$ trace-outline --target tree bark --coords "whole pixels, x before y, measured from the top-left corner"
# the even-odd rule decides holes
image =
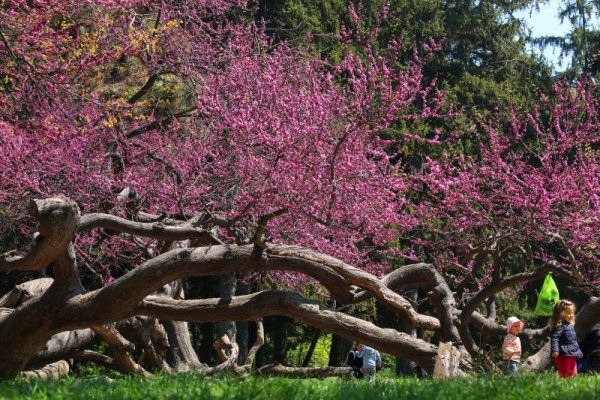
[[[121,335],[113,325],[97,326],[92,328],[109,346],[113,354],[114,360],[119,364],[122,369],[131,374],[140,374],[146,376],[151,376],[151,374],[135,361],[129,353],[135,349],[135,346]]]
[[[226,299],[233,298],[235,295],[237,285],[237,281],[236,277],[234,273],[229,273],[220,276],[219,281],[219,297],[226,300]],[[221,321],[217,323],[217,336],[221,337],[226,334],[231,342],[236,342],[236,338],[237,334],[236,325],[235,321]]]
[[[263,323],[261,318],[256,321],[256,340],[252,347],[249,350],[247,356],[244,361],[242,365],[249,370],[251,367],[255,356],[258,351],[264,343],[264,328]]]
[[[22,378],[29,379],[57,379],[61,377],[66,376],[69,372],[70,368],[68,362],[64,360],[61,360],[56,362],[49,364],[37,370],[25,371],[21,372],[20,375]]]
[[[443,277],[431,264],[421,263],[403,266],[382,278],[382,283],[394,291],[401,292],[408,289],[421,289],[429,299],[434,307],[440,322],[440,332],[443,341],[460,341],[460,336],[455,324],[457,317],[457,313],[456,304],[451,290]],[[374,296],[372,293],[366,291],[357,294],[355,300],[360,301]],[[418,326],[411,322],[411,326],[417,328]]]
[[[166,330],[170,345],[168,351],[167,359],[171,365],[173,365],[177,371],[184,371],[201,369],[205,368],[205,364],[201,363],[193,347],[190,339],[188,323],[181,321],[163,320],[162,323]],[[212,338],[209,339],[212,343]]]
[[[161,323],[166,331],[168,339],[167,358],[170,364],[178,371],[187,371],[191,369],[195,370],[204,368],[207,366],[200,362],[192,344],[189,329],[188,323],[183,321],[162,320]],[[170,298],[182,300],[185,298],[184,284],[184,280],[179,280],[166,285],[164,295],[169,296]]]
[[[288,340],[287,329],[290,322],[291,322],[289,318],[279,316],[275,316],[272,321],[273,343],[273,362],[285,365],[287,364],[287,338]]]
[[[322,379],[328,377],[349,377],[352,369],[349,367],[333,367],[307,368],[299,367],[301,368],[288,367],[278,364],[270,364],[257,369],[254,373],[255,375],[264,376],[284,376],[290,378],[317,378]]]
[[[329,354],[328,366],[334,367],[338,367],[343,365],[346,359],[348,353],[352,346],[354,339],[350,338],[350,339],[342,337],[334,333],[332,336],[332,339]]]
[[[415,364],[410,360],[402,358],[396,358],[395,371],[397,375],[410,376],[415,375]],[[396,327],[399,331],[407,334],[415,338],[417,331],[404,320],[399,320]],[[413,304],[417,302],[418,294],[416,289],[412,289],[405,293],[405,298],[412,300]]]
[[[95,333],[90,329],[81,329],[83,330],[67,331],[53,335],[51,339],[46,343],[42,351],[38,353],[30,359],[27,365],[27,369],[38,369],[48,364],[56,362],[60,360],[73,358],[74,355],[79,353],[91,345],[96,337]]]
[[[16,286],[9,292],[0,299],[0,307],[15,308],[37,295],[39,295],[48,289],[54,281],[54,279],[46,277],[47,278],[41,278],[25,282]]]
[[[0,270],[39,270],[45,268],[62,254],[72,239],[79,225],[80,215],[77,205],[70,200],[63,198],[50,198],[42,200],[33,200],[29,206],[29,213],[39,222],[39,234],[35,236],[31,248],[23,255],[14,255],[10,253],[0,255]]]

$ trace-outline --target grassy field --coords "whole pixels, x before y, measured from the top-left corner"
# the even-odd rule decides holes
[[[173,376],[161,375],[149,380],[137,377],[118,377],[111,380],[101,376],[78,378],[68,378],[57,381],[12,381],[0,382],[0,399],[189,399],[259,399],[309,400],[332,399],[346,400],[361,399],[423,399],[479,399],[483,400],[500,399],[530,400],[537,399],[600,399],[600,376],[580,376],[566,380],[547,374],[522,376],[514,378],[504,377],[481,377],[449,381],[419,380],[415,378],[394,378],[382,377],[374,384],[358,381],[330,378],[324,380],[308,379],[295,380],[282,378],[251,378],[244,380],[234,377],[223,376],[210,378],[189,374]]]

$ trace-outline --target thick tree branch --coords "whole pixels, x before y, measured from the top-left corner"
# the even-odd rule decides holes
[[[268,250],[268,254],[270,258],[283,257],[288,260],[292,259],[303,260],[313,263],[317,263],[332,269],[350,283],[370,291],[374,294],[376,298],[393,309],[401,315],[407,318],[414,327],[426,328],[435,330],[439,329],[439,320],[428,316],[419,315],[413,308],[409,302],[397,293],[387,287],[384,282],[365,271],[346,264],[339,260],[329,256],[316,253],[300,247],[286,246],[271,246]]]
[[[72,299],[70,304],[80,310],[80,317],[73,319],[71,314],[64,322],[72,329],[91,324],[98,324],[128,318],[139,301],[168,283],[184,277],[193,276],[212,276],[235,272],[241,273],[262,270],[284,270],[300,272],[315,278],[329,290],[333,296],[344,302],[349,302],[352,298],[349,285],[342,277],[324,264],[305,259],[284,256],[272,257],[267,256],[259,257],[254,254],[252,245],[239,246],[235,245],[218,245],[208,247],[185,249],[173,249],[150,260],[103,288]],[[279,246],[283,252],[287,246]],[[298,250],[297,246],[289,249]],[[337,270],[344,268],[340,265]]]
[[[253,372],[253,375],[262,376],[276,376],[280,377],[282,376],[292,378],[317,378],[322,379],[328,377],[349,377],[352,370],[352,367],[330,367],[332,366],[318,368],[304,367],[300,367],[296,368],[292,367],[287,367],[280,364],[270,364],[262,367]]]
[[[64,359],[68,359],[79,353],[88,346],[91,345],[96,335],[91,329],[83,329],[79,330],[61,332],[52,336],[50,340],[46,342],[43,350],[30,359],[27,365],[27,369],[33,369],[40,368],[48,364]]]
[[[477,312],[473,312],[470,319],[470,326],[477,330],[482,334],[492,336],[501,336],[506,334],[507,328],[505,325],[499,324],[489,319]],[[542,338],[548,336],[548,329],[544,327],[545,328],[533,329],[525,328],[520,334],[520,336],[528,338],[529,340]]]
[[[430,264],[420,263],[403,266],[399,268],[382,278],[382,283],[392,290],[399,292],[408,289],[419,288],[425,293],[436,310],[436,314],[440,322],[440,328],[442,336],[442,340],[449,341],[459,341],[460,337],[454,323],[457,311],[455,301],[452,293],[446,282],[439,272]],[[366,291],[357,293],[354,300],[357,302],[365,300],[373,296],[371,292]]]
[[[145,223],[132,221],[111,215],[98,213],[93,213],[82,216],[79,231],[86,231],[97,228],[111,229],[112,230],[133,235],[148,237],[164,241],[175,241],[191,239],[211,240],[213,243],[217,241],[208,231],[190,226],[171,226],[165,225],[159,222]]]
[[[52,278],[41,278],[25,282],[16,286],[9,292],[0,299],[0,307],[16,308],[18,306],[29,300],[35,296],[39,295],[47,290],[54,281]]]
[[[75,251],[73,245],[69,243],[66,250],[54,260],[53,265],[54,281],[64,290],[69,291],[72,293],[82,293],[85,291],[81,284],[79,272],[76,260]]]
[[[132,352],[135,348],[133,344],[121,336],[119,332],[111,325],[107,325],[105,326],[93,326],[92,329],[108,344],[112,351],[114,356],[114,360],[128,373],[141,374],[145,376],[150,376],[152,375],[132,359],[132,358],[128,353]]]
[[[73,238],[79,223],[80,216],[78,206],[70,200],[62,198],[50,198],[42,200],[33,200],[30,204],[30,213],[39,221],[39,235],[35,238],[32,246],[26,254],[16,256],[9,253],[0,256],[0,270],[39,270],[45,268],[65,251],[68,244]]]
[[[146,296],[165,284],[177,279],[193,275],[200,276],[217,275],[234,272],[240,273],[261,270],[284,270],[300,272],[315,278],[329,290],[341,302],[348,303],[353,300],[348,283],[364,287],[373,291],[378,299],[400,312],[418,327],[436,330],[440,327],[438,318],[417,314],[408,301],[389,289],[378,279],[372,275],[344,263],[339,260],[295,246],[270,246],[264,257],[256,256],[252,245],[241,246],[227,245],[193,249],[174,249],[147,262],[102,289],[85,295],[82,299],[86,309],[81,315],[105,315],[106,322],[126,318],[131,315],[131,309]]]
[[[324,331],[333,332],[351,340],[358,340],[389,354],[413,360],[428,371],[432,371],[437,348],[429,343],[391,329],[382,329],[371,323],[342,313],[328,310],[322,310],[317,302],[306,299],[295,293],[276,291],[267,291],[244,296],[222,299],[189,300],[181,301],[160,297],[149,297],[143,301],[133,310],[137,314],[151,316],[162,319],[184,320],[191,322],[219,321],[224,320],[251,320],[267,316],[278,315],[289,317]]]

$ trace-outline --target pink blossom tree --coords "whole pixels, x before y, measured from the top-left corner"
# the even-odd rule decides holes
[[[469,303],[460,315],[452,291],[437,267],[423,263],[403,267],[380,279],[385,270],[375,255],[399,234],[421,227],[450,241],[452,249],[460,247],[455,238],[426,223],[434,218],[448,218],[444,229],[465,224],[474,240],[486,218],[475,203],[460,199],[468,194],[485,203],[500,175],[488,174],[483,186],[475,184],[480,171],[499,170],[488,163],[510,153],[510,140],[491,132],[491,148],[482,148],[482,160],[468,160],[458,164],[431,161],[427,175],[415,177],[390,160],[388,152],[398,141],[383,140],[378,132],[401,120],[427,120],[454,114],[433,86],[424,82],[422,71],[425,60],[417,55],[406,65],[396,65],[397,42],[378,54],[368,46],[368,38],[344,32],[339,39],[353,48],[338,65],[330,65],[286,44],[273,44],[260,28],[244,20],[245,1],[16,1],[0,6],[0,153],[2,237],[34,237],[31,247],[21,252],[11,251],[0,256],[0,270],[41,271],[50,266],[54,276],[20,284],[0,300],[0,375],[6,378],[66,357],[92,361],[129,372],[146,373],[150,369],[169,369],[159,351],[180,338],[184,325],[172,325],[180,335],[169,335],[157,320],[198,322],[258,319],[270,315],[283,315],[351,339],[357,339],[432,370],[437,349],[433,344],[325,307],[292,291],[265,291],[234,297],[186,300],[176,281],[191,276],[269,273],[293,290],[313,278],[342,304],[351,304],[373,296],[415,327],[440,331],[443,340],[468,340],[463,324],[484,319]],[[203,371],[208,373],[228,369],[247,371],[262,337],[261,324],[257,323],[259,341],[241,367],[237,365],[237,343],[224,336],[217,347],[224,364]],[[437,317],[420,314],[398,293],[409,286],[423,289],[437,310]],[[553,233],[572,246],[571,237],[557,221],[519,229],[523,237]],[[577,220],[578,238],[593,238],[590,213],[565,206]],[[114,357],[83,350],[84,342],[97,334],[110,345]],[[104,276],[100,288],[83,287],[78,271],[83,265]],[[128,328],[142,329],[142,356],[134,361]],[[416,182],[429,188],[428,201],[411,204]],[[550,263],[545,267],[574,277],[595,271],[577,267],[569,271]],[[526,175],[537,166],[522,161],[519,168]],[[591,302],[587,314],[597,316],[598,301]],[[185,361],[202,369],[190,351]],[[478,293],[498,288],[485,282]],[[522,279],[536,279],[541,272],[535,270]],[[510,226],[494,213],[494,224]],[[487,320],[488,327],[501,331],[502,327]],[[516,116],[513,133],[522,132]],[[534,135],[546,143],[540,128]],[[572,204],[584,204],[582,193]],[[20,248],[20,240],[5,239]],[[436,46],[423,46],[427,55]]]
[[[480,143],[480,152],[474,156],[455,155],[450,149],[441,160],[427,159],[423,175],[415,175],[415,189],[421,194],[419,203],[414,206],[429,237],[419,243],[455,276],[457,291],[462,308],[459,330],[464,343],[472,353],[479,350],[468,329],[472,314],[486,300],[491,305],[495,295],[508,288],[522,286],[535,276],[539,281],[548,271],[567,278],[582,290],[592,294],[598,290],[600,279],[598,253],[600,218],[598,199],[600,194],[598,145],[599,139],[598,103],[593,94],[593,84],[585,80],[572,89],[563,83],[556,84],[553,98],[542,96],[539,106],[523,117],[511,110],[509,129],[502,129],[498,120],[490,122]],[[529,361],[528,368],[538,367],[547,361],[546,348]],[[579,332],[584,335],[588,326]]]
[[[39,234],[25,254],[6,253],[0,262],[2,270],[40,270],[51,264],[54,278],[18,287],[3,298],[2,339],[2,366],[3,376],[13,376],[28,366],[37,366],[34,356],[56,334],[91,329],[110,343],[118,357],[110,362],[95,353],[77,355],[133,372],[145,370],[127,355],[131,348],[110,323],[138,315],[184,321],[220,320],[237,316],[233,306],[214,313],[197,312],[205,306],[196,303],[183,318],[162,314],[183,311],[164,304],[154,311],[144,309],[149,294],[178,279],[191,275],[271,271],[293,282],[302,275],[316,279],[344,304],[352,302],[352,285],[367,288],[418,326],[438,327],[435,318],[418,315],[402,297],[386,288],[372,273],[383,272],[368,254],[392,239],[398,226],[410,225],[413,219],[403,213],[405,183],[385,151],[390,144],[376,134],[398,118],[440,118],[444,100],[422,82],[422,59],[417,57],[403,70],[392,67],[384,56],[365,49],[361,56],[350,54],[334,67],[284,44],[275,46],[256,26],[224,17],[234,6],[243,11],[242,4],[231,2],[136,2],[60,2],[9,2],[2,11],[2,102],[2,182],[0,196],[7,218],[25,234],[30,234],[25,207],[33,197],[29,207],[39,224]],[[337,317],[363,326],[366,322],[347,316],[322,316],[318,308],[303,311],[308,300],[285,293],[258,293],[245,301],[258,312],[243,311],[237,319],[251,319],[279,312],[351,338],[355,336]],[[396,334],[387,350],[417,358],[430,369],[435,349],[424,341],[410,339],[407,347],[401,334]],[[82,262],[106,274],[105,286],[92,292],[82,287],[77,268]],[[370,324],[362,335],[367,343],[381,336],[381,330]],[[133,269],[112,281],[113,268],[125,265]],[[190,239],[193,248],[172,248],[172,243]],[[160,364],[150,347],[143,356]],[[399,47],[393,43],[387,51],[392,58]],[[288,303],[283,310],[272,301]]]
[[[369,237],[375,245],[382,245],[394,237],[394,227],[413,223],[402,212],[405,183],[384,152],[391,142],[379,139],[377,132],[399,118],[407,119],[440,117],[442,98],[432,98],[432,105],[415,113],[409,111],[418,99],[430,97],[431,88],[422,87],[421,60],[417,56],[404,72],[391,69],[384,57],[366,52],[364,61],[351,54],[338,66],[330,66],[284,44],[275,46],[255,27],[218,19],[232,5],[227,2],[188,3],[108,2],[93,6],[60,2],[27,6],[18,2],[7,10],[3,20],[6,57],[4,72],[2,143],[4,147],[1,200],[10,206],[10,219],[23,217],[22,200],[62,193],[74,199],[88,212],[108,212],[123,216],[143,208],[147,213],[192,215],[202,210],[227,218],[231,234],[248,235],[262,218],[274,213],[283,215],[270,223],[269,234],[273,240],[298,243],[381,272],[356,244]],[[121,79],[127,82],[111,85],[114,64],[124,57],[137,69],[137,75]],[[149,76],[138,91],[134,86],[140,76]],[[148,98],[154,88],[159,98]],[[126,192],[130,203],[121,203]],[[244,227],[235,234],[236,224]],[[80,238],[80,249],[87,241]]]

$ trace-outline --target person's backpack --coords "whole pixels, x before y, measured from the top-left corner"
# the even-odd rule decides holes
[[[541,316],[551,316],[554,308],[560,299],[558,289],[550,273],[548,273],[545,278],[544,282],[538,296],[538,299],[535,310],[535,314]]]

